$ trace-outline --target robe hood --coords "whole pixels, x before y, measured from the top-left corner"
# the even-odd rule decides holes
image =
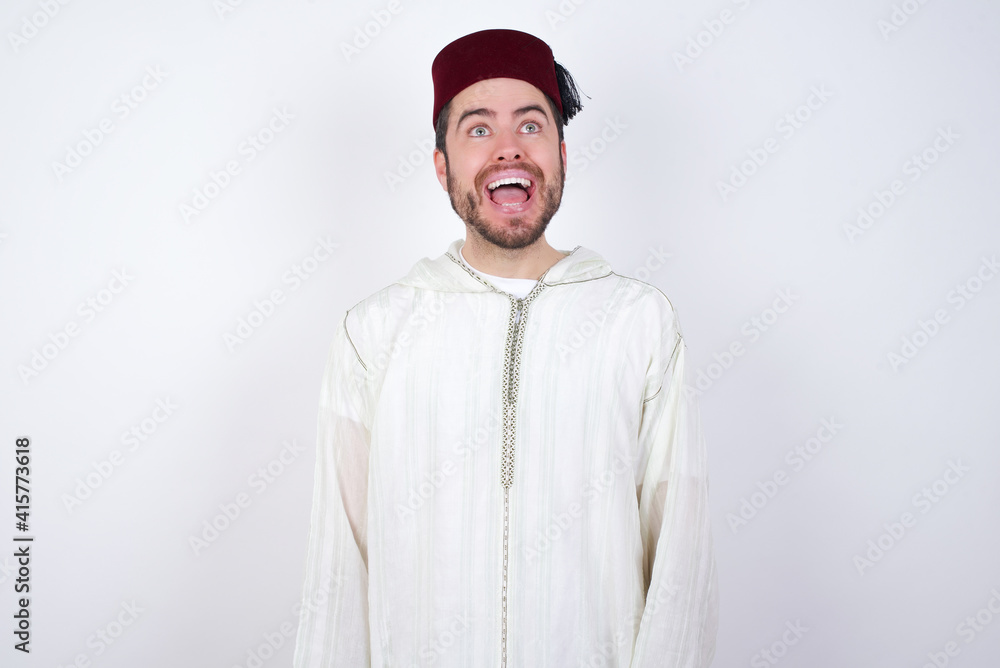
[[[464,245],[465,239],[457,239],[450,244],[447,252],[435,259],[425,258],[416,263],[407,275],[398,282],[402,285],[445,292],[490,292],[491,288],[472,274],[465,266],[460,257],[460,250]],[[612,271],[610,264],[596,252],[578,245],[565,257],[549,268],[540,280],[547,285],[557,285],[601,278],[610,275]]]

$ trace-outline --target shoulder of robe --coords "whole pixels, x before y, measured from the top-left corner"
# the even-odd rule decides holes
[[[613,275],[626,284],[627,307],[641,310],[639,316],[643,321],[643,329],[651,334],[654,329],[662,333],[664,343],[672,342],[676,336],[680,334],[680,325],[677,311],[673,304],[664,292],[653,284],[634,278],[615,273]]]
[[[367,297],[348,309],[344,318],[344,326],[358,353],[364,361],[366,351],[375,346],[391,332],[397,329],[399,324],[407,318],[412,311],[416,292],[414,288],[397,284],[392,284]]]

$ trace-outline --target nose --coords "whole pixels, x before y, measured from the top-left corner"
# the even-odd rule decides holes
[[[498,132],[494,155],[494,160],[505,160],[509,161],[514,160],[520,160],[523,156],[523,148],[517,133],[509,130],[502,130]]]

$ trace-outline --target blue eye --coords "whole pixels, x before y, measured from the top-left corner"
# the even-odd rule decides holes
[[[539,130],[537,124],[533,122],[528,122],[530,123],[526,123],[524,127],[527,129],[530,128],[535,128],[534,130],[530,130],[528,131],[533,133],[541,131]]]
[[[486,136],[483,134],[478,134],[477,131],[482,129],[485,133],[486,128],[483,126],[477,126],[472,129],[473,136]]]

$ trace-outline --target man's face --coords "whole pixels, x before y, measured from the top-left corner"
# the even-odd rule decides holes
[[[480,81],[459,93],[452,99],[446,139],[447,158],[435,149],[434,158],[438,179],[449,194],[453,210],[474,230],[487,241],[502,248],[513,249],[526,247],[540,238],[560,204],[565,178],[566,146],[558,138],[558,130],[546,97],[537,87],[518,79],[499,78]],[[524,182],[489,188],[500,179],[528,179],[527,188]]]

